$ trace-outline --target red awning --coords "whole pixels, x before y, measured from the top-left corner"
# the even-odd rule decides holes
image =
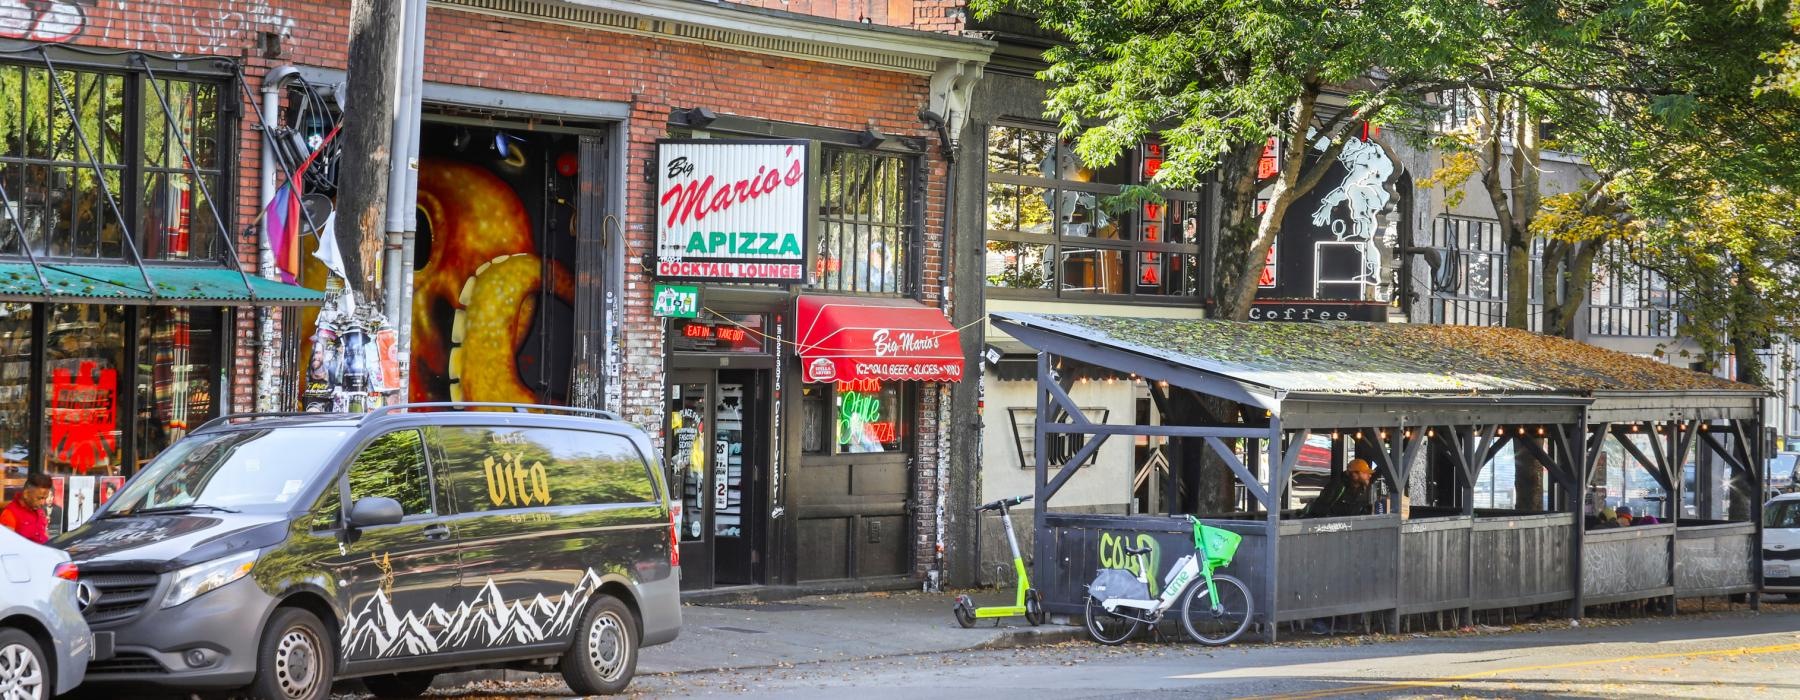
[[[951,326],[941,311],[910,300],[804,296],[799,297],[796,335],[803,366],[803,382],[833,382],[873,379],[935,381],[961,381],[964,363],[958,332]]]

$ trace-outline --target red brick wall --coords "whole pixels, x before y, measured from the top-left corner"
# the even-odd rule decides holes
[[[926,77],[838,66],[681,43],[433,8],[428,17],[426,81],[630,104],[625,234],[633,261],[653,249],[652,186],[647,180],[655,140],[664,136],[671,109],[695,106],[762,119],[857,130],[873,126],[887,133],[924,139],[928,142],[924,297],[934,304],[940,287],[945,169],[932,134],[915,113],[928,104]],[[78,3],[86,22],[58,42],[88,47],[241,58],[252,91],[269,68],[286,63],[344,69],[349,3],[344,0],[90,0]],[[663,351],[660,325],[650,314],[650,280],[636,264],[628,264],[623,332],[625,416],[656,433],[662,423]],[[248,110],[242,115],[235,226],[241,231],[257,218],[261,143]],[[250,410],[253,399],[255,329],[251,314],[240,314],[232,401],[239,410]],[[935,390],[921,404],[919,482],[921,502],[935,502],[936,424]],[[961,3],[871,1],[884,24],[916,24],[916,17],[943,17],[942,7]],[[920,516],[918,559],[922,569],[932,564],[935,537],[929,512]],[[793,2],[821,15],[840,16],[856,3]],[[255,270],[255,236],[242,237],[238,250],[245,268]],[[273,60],[261,57],[263,33],[279,35],[282,54]],[[0,35],[32,29],[0,25]]]

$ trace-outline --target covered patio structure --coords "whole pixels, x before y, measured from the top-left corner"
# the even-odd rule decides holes
[[[1470,618],[1475,611],[1562,603],[1577,618],[1589,604],[1754,593],[1759,579],[1761,466],[1761,389],[1576,342],[1499,328],[1333,322],[1297,323],[1203,321],[1033,314],[993,314],[996,327],[1038,351],[1034,576],[1052,613],[1080,615],[1096,569],[1129,564],[1121,547],[1154,546],[1152,585],[1192,546],[1183,514],[1244,536],[1230,572],[1250,586],[1264,632],[1273,640],[1277,623],[1373,613],[1397,630],[1402,616],[1438,612]],[[1058,513],[1055,495],[1106,440],[1161,438],[1175,457],[1152,507],[1125,507],[1117,514]],[[1159,419],[1122,424],[1094,422],[1068,395],[1073,378],[1099,368],[1143,384]],[[1660,505],[1656,524],[1618,528],[1597,518],[1596,467],[1609,456],[1648,475],[1660,491],[1620,488],[1620,503]],[[1368,506],[1352,513],[1306,511],[1309,495],[1294,478],[1306,452],[1314,476],[1338,484],[1347,461],[1360,458],[1374,467],[1376,483]],[[1504,464],[1517,475],[1518,491],[1503,502],[1476,494]]]

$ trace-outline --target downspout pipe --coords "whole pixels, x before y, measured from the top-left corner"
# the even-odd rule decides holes
[[[398,328],[402,322],[403,285],[402,280],[404,232],[407,212],[414,207],[405,196],[407,176],[412,171],[412,161],[394,156],[390,162],[382,268],[382,280],[386,313],[391,326]],[[414,63],[415,46],[421,39],[421,13],[425,0],[405,0],[402,21],[402,44],[396,69],[398,73],[396,84],[397,94],[393,123],[391,146],[397,154],[412,140],[417,121],[419,99],[412,76],[422,68]]]
[[[421,136],[423,85],[423,70],[425,58],[427,2],[420,0],[412,7],[410,52],[413,70],[403,78],[412,86],[412,97],[408,104],[412,111],[405,151],[405,188],[399,200],[403,218],[402,248],[400,265],[395,269],[401,280],[402,292],[398,309],[398,357],[402,390],[410,392],[410,357],[413,311],[414,279],[413,270],[416,258],[418,168]]]
[[[280,373],[274,315],[268,307],[260,306],[255,309],[257,326],[257,372],[254,393],[257,411],[274,411],[282,409],[278,404],[277,378]],[[279,123],[282,89],[301,71],[295,66],[285,65],[270,70],[264,77],[261,89],[261,105],[262,123],[271,126]],[[264,131],[261,136],[260,206],[268,207],[279,187],[278,174],[281,169],[277,164],[271,133]],[[257,275],[270,280],[278,280],[272,243],[272,228],[277,223],[265,216],[258,236]]]
[[[929,109],[918,112],[919,119],[935,130],[940,140],[940,151],[946,163],[946,183],[941,238],[940,278],[939,283],[941,305],[945,314],[954,319],[952,289],[954,250],[954,230],[956,202],[958,143],[953,140],[948,118]],[[942,584],[947,542],[946,522],[947,494],[953,445],[951,414],[952,388],[941,384],[938,397],[939,417],[937,506],[935,510],[936,534],[933,570],[928,576],[927,589],[934,591]],[[954,111],[948,110],[950,118],[954,118]]]

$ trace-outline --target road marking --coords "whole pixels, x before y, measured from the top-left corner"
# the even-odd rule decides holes
[[[1371,693],[1425,687],[1444,687],[1458,682],[1508,674],[1660,659],[1765,654],[1800,651],[1800,644],[1782,644],[1757,647],[1747,647],[1724,650],[1677,652],[1625,656],[1570,662],[1512,667],[1413,681],[1398,681],[1380,684],[1371,684],[1276,695],[1248,696],[1237,700],[1307,700],[1327,697]]]

